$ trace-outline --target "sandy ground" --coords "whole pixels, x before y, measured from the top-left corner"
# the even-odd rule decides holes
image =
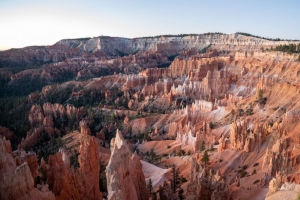
[[[163,184],[166,179],[167,181],[167,172],[168,172],[172,169],[164,169],[156,166],[152,164],[145,161],[141,160],[141,162],[143,166],[143,172],[145,176],[146,180],[146,184],[148,184],[149,180],[151,179],[153,187],[154,190],[158,189],[159,185]]]

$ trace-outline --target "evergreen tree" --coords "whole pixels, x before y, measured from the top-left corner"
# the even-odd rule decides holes
[[[205,141],[202,141],[201,143],[200,150],[201,152],[205,150]]]
[[[259,104],[265,104],[265,100],[263,96],[263,92],[260,88],[258,96],[258,100]]]
[[[129,134],[129,138],[132,139],[132,129],[131,124],[128,129]]]
[[[157,200],[157,196],[156,192],[153,192],[152,195],[152,200]]]
[[[185,199],[185,197],[183,195],[184,191],[181,187],[178,192],[178,198],[181,200]]]
[[[150,177],[148,184],[147,183],[147,188],[148,194],[151,194],[153,189],[152,181]]]
[[[169,179],[171,186],[171,188],[174,195],[177,192],[181,185],[179,170],[179,169],[174,166],[172,168],[171,175],[171,179]]]
[[[156,153],[154,152],[154,148],[152,148],[149,153],[150,159],[152,162],[156,157]]]
[[[210,160],[207,150],[205,150],[201,159],[201,160],[204,164],[205,166],[209,165],[210,162],[208,161]]]

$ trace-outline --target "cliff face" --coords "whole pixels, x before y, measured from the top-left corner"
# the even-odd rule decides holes
[[[41,106],[36,104],[31,107],[28,117],[28,119],[33,129],[33,130],[28,132],[26,136],[26,138],[22,138],[21,143],[18,145],[18,149],[20,149],[33,146],[36,142],[38,140],[41,138],[41,133],[44,129],[50,137],[55,131],[54,126],[54,120],[55,118],[66,117],[69,119],[73,118],[77,119],[77,120],[81,118],[85,112],[85,111],[83,107],[77,108],[72,105],[68,104],[65,106],[62,105],[57,103],[55,104],[46,103]]]
[[[224,179],[221,177],[218,171],[215,173],[204,168],[201,164],[197,163],[196,159],[192,157],[192,161],[190,175],[190,181],[187,187],[187,196],[190,196],[194,198],[207,200],[210,199],[217,199],[221,200],[223,199],[227,199],[229,194],[227,186]]]
[[[143,51],[178,51],[185,48],[188,49],[194,48],[199,50],[210,45],[214,46],[221,48],[234,49],[234,46],[245,47],[249,49],[258,50],[262,46],[267,46],[283,44],[287,44],[289,42],[283,41],[278,42],[266,40],[238,34],[198,34],[200,35],[195,35],[180,37],[164,37],[166,36],[147,38],[136,38],[132,39],[112,37],[108,37],[88,38],[84,40],[76,39],[66,40],[62,40],[56,43],[56,45],[64,45],[70,48],[74,48],[75,47],[88,52],[89,51],[95,52],[96,51],[103,51],[108,54],[114,54],[117,50],[121,52],[132,53],[138,50]]]
[[[136,199],[148,199],[148,196],[146,188],[146,184],[144,175],[142,171],[142,165],[137,155],[135,153],[133,156],[128,146],[121,133],[118,130],[116,136],[111,142],[111,149],[112,153],[108,165],[106,169],[107,185],[108,191],[108,199],[114,200],[121,199],[127,200]]]
[[[7,199],[28,200],[32,199],[51,200],[55,200],[54,194],[48,189],[48,185],[38,185],[35,187],[34,179],[37,174],[37,165],[36,161],[35,154],[31,155],[25,155],[23,162],[20,157],[16,160],[19,162],[17,164],[12,153],[11,149],[10,142],[0,137],[0,197],[5,200]],[[16,165],[20,163],[20,167]]]
[[[81,134],[79,155],[78,160],[79,164],[79,168],[75,169],[70,165],[70,161],[64,150],[62,150],[53,156],[49,156],[49,166],[47,172],[47,180],[49,184],[49,188],[52,190],[55,195],[57,200],[60,199],[95,199],[102,200],[102,195],[99,189],[99,182],[100,160],[98,150],[98,145],[95,138],[89,135],[89,129],[85,123],[81,121]]]

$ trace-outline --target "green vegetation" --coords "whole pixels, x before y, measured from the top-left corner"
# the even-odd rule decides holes
[[[107,183],[106,174],[105,172],[106,168],[104,163],[101,159],[100,161],[100,166],[99,181],[99,187],[101,192],[107,192]]]
[[[201,143],[200,150],[201,152],[205,150],[206,149],[205,145],[205,141],[202,141]]]
[[[258,103],[261,105],[265,105],[266,104],[267,98],[264,98],[263,95],[263,90],[260,89],[258,95]]]
[[[211,46],[211,44],[209,44],[209,45],[205,47],[198,52],[201,54],[208,52],[207,51]]]
[[[173,165],[171,172],[171,177],[172,178],[168,179],[170,183],[172,192],[174,194],[178,193],[177,194],[180,199],[184,199],[183,194],[184,192],[182,188],[181,187],[182,181],[182,177],[180,177],[179,169],[174,166]]]
[[[244,165],[243,167],[239,167],[240,169],[239,168],[238,173],[242,179],[244,177],[247,175],[246,169],[248,168],[248,165]]]
[[[78,169],[80,165],[79,164],[78,160],[79,152],[76,150],[75,149],[72,153],[72,155],[70,157],[70,162],[71,166],[75,167],[74,168],[74,169]]]
[[[232,118],[235,114],[235,110],[233,109],[232,108],[231,112]]]
[[[179,169],[174,166],[172,168],[171,175],[172,173],[171,179],[169,179],[171,187],[173,194],[176,194],[177,192],[177,197],[180,199],[184,199],[185,197],[183,196],[184,192],[184,191],[181,187],[182,183],[187,182],[187,179],[185,177],[181,176],[180,177]]]
[[[290,40],[277,38],[273,39],[275,38],[268,38],[254,35],[247,33],[241,32],[237,32],[237,34],[248,36],[255,37],[255,38],[259,38],[272,41],[300,41],[298,40]]]
[[[250,107],[246,109],[246,114],[247,116],[255,114],[253,112],[253,109],[251,105],[250,106]]]
[[[255,163],[254,162],[253,167],[255,167],[259,165],[259,163]]]
[[[201,159],[201,162],[204,163],[205,167],[206,166],[210,164],[210,158],[208,154],[208,152],[209,151],[205,150]]]
[[[214,129],[216,125],[215,123],[211,122],[209,122],[209,125],[210,129]]]
[[[152,198],[152,200],[157,200],[157,196],[156,192],[153,192],[151,196]]]
[[[148,39],[153,38],[168,37],[179,37],[194,36],[208,35],[212,35],[214,34],[219,35],[223,35],[226,33],[216,32],[207,32],[209,33],[197,34],[183,34],[171,35],[173,34],[163,35],[153,36],[143,37],[135,38],[138,39]]]
[[[153,190],[152,179],[150,178],[148,182],[147,187],[148,194],[152,194]]]
[[[286,52],[290,54],[293,53],[300,53],[300,44],[296,45],[297,44],[291,44],[287,45],[281,45],[277,46],[273,49],[272,47],[271,50],[276,51]]]
[[[177,152],[177,156],[184,156],[186,152],[183,150],[182,149],[180,145],[180,148]]]
[[[49,156],[54,154],[58,152],[60,148],[65,148],[65,145],[61,137],[61,133],[59,132],[54,133],[54,135],[50,136],[48,134],[44,129],[41,133],[41,137],[40,139],[36,141],[34,145],[30,147],[25,147],[24,150],[27,151],[31,150],[32,151],[36,152],[37,156],[38,161],[39,160],[43,157],[45,161],[47,161]],[[73,156],[76,157],[76,152],[73,152]],[[73,164],[76,165],[75,161],[75,159]]]

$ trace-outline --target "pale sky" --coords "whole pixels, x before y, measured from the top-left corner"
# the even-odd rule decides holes
[[[247,0],[216,0],[212,1],[208,0],[148,0],[118,0],[87,0],[83,1],[73,0],[0,0],[0,50],[12,48],[17,48],[34,45],[51,45],[60,40],[68,38],[93,37],[102,35],[126,37],[132,38],[137,37],[170,34],[198,33],[213,32],[233,33],[238,31],[266,37],[292,39],[300,39],[300,0]]]

